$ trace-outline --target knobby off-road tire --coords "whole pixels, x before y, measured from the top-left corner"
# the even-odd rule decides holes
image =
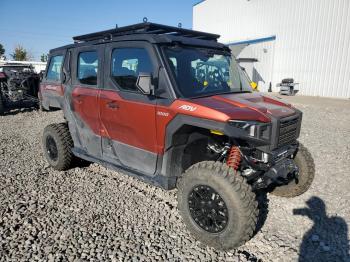
[[[50,166],[57,170],[61,171],[69,169],[72,163],[73,157],[74,157],[71,150],[73,147],[73,143],[68,127],[67,123],[61,123],[59,124],[52,124],[48,126],[44,129],[43,138],[43,146],[44,154]]]
[[[299,148],[294,160],[296,164],[299,168],[299,173],[297,181],[293,180],[289,184],[282,186],[276,187],[271,193],[274,195],[282,197],[287,197],[289,198],[298,196],[306,192],[310,187],[314,179],[315,173],[315,166],[314,161],[308,149],[301,144],[299,144]]]
[[[249,240],[253,235],[256,228],[258,212],[258,205],[255,194],[240,173],[230,168],[225,164],[219,162],[205,161],[193,165],[179,178],[177,186],[178,190],[178,209],[188,230],[193,234],[196,239],[205,244],[221,250],[229,250],[240,246]],[[224,202],[224,207],[227,213],[225,214],[226,222],[225,226],[219,231],[208,230],[199,224],[198,219],[194,214],[200,214],[197,212],[204,212],[200,205],[197,206],[198,210],[193,208],[193,199],[197,200],[198,195],[194,198],[193,195],[196,195],[195,189],[201,190],[201,187],[210,192],[215,192],[220,196],[210,193],[210,200],[217,199]],[[212,217],[206,216],[205,218],[209,223]],[[211,202],[210,205],[209,210],[213,207]],[[209,212],[212,216],[213,209]],[[202,190],[198,193],[202,194]],[[202,206],[204,201],[201,201]],[[218,223],[211,223],[215,225]]]
[[[267,196],[267,192],[262,191],[258,191],[257,193],[256,191],[256,200],[258,204],[258,214],[256,227],[253,234],[253,237],[262,230],[263,227],[267,219],[269,211],[269,200]]]

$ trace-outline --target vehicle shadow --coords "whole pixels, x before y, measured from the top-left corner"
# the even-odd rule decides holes
[[[348,227],[345,220],[338,216],[334,216],[328,217],[326,211],[326,206],[323,200],[319,197],[313,196],[306,202],[307,208],[293,209],[293,214],[296,215],[306,216],[313,221],[313,227],[304,234],[302,242],[300,246],[300,252],[299,261],[350,261],[348,231]]]
[[[27,112],[31,112],[37,110],[38,110],[38,106],[36,103],[30,102],[20,102],[22,103],[17,102],[10,105],[7,105],[4,114],[4,116],[9,115],[15,115],[21,113]]]

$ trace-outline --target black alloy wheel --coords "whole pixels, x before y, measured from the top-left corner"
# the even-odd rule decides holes
[[[54,139],[51,135],[48,135],[46,138],[46,144],[45,142],[46,148],[46,150],[48,155],[52,161],[57,161],[58,157],[58,152],[57,145]]]
[[[212,233],[218,233],[222,231],[226,228],[228,221],[228,210],[226,204],[220,195],[212,187],[205,185],[198,185],[193,188],[188,197],[190,213],[192,217],[196,224],[206,231]]]

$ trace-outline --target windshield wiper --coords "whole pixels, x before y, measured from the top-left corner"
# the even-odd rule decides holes
[[[187,97],[192,99],[199,98],[209,97],[215,95],[219,95],[215,93],[208,93],[206,94],[200,95],[191,97]]]
[[[251,91],[245,90],[239,90],[241,91],[232,92],[235,93],[253,93]]]
[[[239,90],[237,91],[230,91],[226,92],[218,93],[218,95],[223,94],[227,94],[242,93],[251,93],[251,91],[245,90]]]
[[[245,90],[240,90],[236,91],[231,91],[216,93],[209,93],[201,95],[191,97],[189,97],[193,99],[198,98],[208,97],[217,95],[230,94],[247,93],[251,93],[251,91]]]

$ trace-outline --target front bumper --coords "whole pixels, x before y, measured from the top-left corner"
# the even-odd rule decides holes
[[[252,184],[255,189],[268,188],[271,184],[278,185],[287,184],[298,176],[299,171],[293,159],[298,149],[299,145],[297,139],[300,134],[302,115],[301,111],[296,109],[293,115],[281,118],[271,116],[271,123],[264,125],[264,124],[257,126],[256,137],[249,137],[246,133],[236,137],[232,136],[234,143],[239,145],[243,158],[243,174],[246,169],[248,182]],[[239,132],[235,130],[235,134]],[[231,128],[236,129],[235,126]]]
[[[255,190],[258,189],[267,188],[272,184],[276,186],[281,185],[288,184],[292,180],[298,177],[299,170],[293,159],[298,149],[299,144],[297,142],[291,145],[287,145],[276,149],[267,154],[267,153],[257,150],[253,151],[253,153],[248,151],[242,152],[244,157],[245,165],[254,170],[253,175],[247,177],[248,181],[253,187]]]
[[[291,180],[296,179],[298,178],[299,170],[298,166],[295,163],[293,159],[289,158],[285,158],[274,165],[266,172],[255,181],[252,186],[255,190],[269,187],[272,184],[276,186],[288,184]]]

